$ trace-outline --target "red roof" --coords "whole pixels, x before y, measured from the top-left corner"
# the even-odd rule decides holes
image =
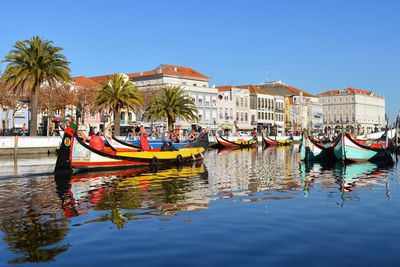
[[[261,88],[257,86],[253,85],[241,85],[239,86],[235,86],[238,88],[247,88],[250,92],[251,93],[263,94],[267,94],[270,95],[270,94]]]
[[[371,91],[363,90],[364,89],[350,88],[351,87],[344,89],[346,90],[350,93],[359,94],[363,94],[368,95],[372,93]]]
[[[88,78],[83,76],[78,76],[80,77],[74,77],[73,80],[75,85],[78,86],[98,87],[100,86],[100,83],[96,82],[95,80],[91,79]]]
[[[342,93],[340,92],[346,91],[346,93],[351,94],[360,94],[369,95],[373,92],[361,89],[353,88],[351,88],[349,87],[342,90],[332,90],[326,91],[320,94],[322,96],[333,95],[337,95]]]
[[[209,78],[206,76],[198,72],[191,68],[181,66],[177,66],[166,64],[162,64],[155,69],[150,71],[131,73],[127,75],[131,78],[142,77],[158,75],[167,75],[176,76],[189,77],[208,80]]]
[[[217,87],[218,91],[229,91],[233,88],[236,88],[233,86],[217,86],[216,89]]]
[[[287,89],[295,93],[296,94],[300,94],[301,92],[303,96],[309,97],[313,97],[314,96],[304,91],[292,86],[287,85],[287,87],[286,85]]]
[[[90,77],[88,78],[100,84],[104,84],[108,83],[109,80],[114,76],[116,75],[114,74],[109,74],[111,75],[106,75]]]

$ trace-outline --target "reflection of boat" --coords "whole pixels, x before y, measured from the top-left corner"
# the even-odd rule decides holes
[[[255,140],[244,140],[238,139],[233,141],[233,140],[231,141],[222,137],[217,134],[215,136],[218,143],[221,147],[228,148],[244,148],[257,146],[257,141]]]
[[[290,145],[292,143],[293,139],[293,136],[292,139],[278,140],[274,140],[267,136],[262,133],[262,140],[263,144],[267,147],[270,146],[283,145],[281,146]]]
[[[300,156],[301,160],[308,162],[313,161],[325,161],[332,162],[336,161],[334,153],[334,148],[337,144],[338,140],[336,140],[332,143],[324,144],[317,142],[313,137],[308,135],[305,132],[301,141],[300,152]]]
[[[352,136],[348,133],[343,133],[340,138],[338,144],[335,146],[334,151],[336,157],[343,162],[373,161],[377,162],[382,161],[387,161],[394,162],[389,152],[386,147],[376,147],[364,145],[352,138]]]
[[[354,186],[360,187],[367,186],[371,184],[377,184],[376,178],[380,178],[383,172],[379,169],[385,166],[379,166],[371,162],[363,162],[361,163],[355,163],[344,165],[340,164],[336,164],[334,169],[336,175],[338,179],[338,183],[341,191],[346,192],[352,191]]]
[[[61,199],[65,217],[72,217],[86,214],[88,209],[88,205],[94,205],[96,210],[110,210],[112,216],[109,217],[112,222],[118,224],[125,220],[125,217],[134,216],[129,211],[127,216],[115,215],[115,209],[125,209],[129,210],[141,208],[144,209],[154,209],[158,211],[181,210],[192,210],[202,206],[205,203],[195,203],[196,200],[189,196],[183,197],[176,197],[184,192],[190,192],[192,191],[184,188],[191,185],[182,179],[198,176],[202,180],[208,180],[207,171],[200,160],[192,165],[185,165],[180,167],[159,169],[155,171],[148,167],[144,167],[124,170],[117,170],[101,172],[84,172],[72,174],[72,172],[61,171],[55,172],[55,178],[58,194]],[[166,186],[165,181],[171,182]]]
[[[80,169],[91,170],[113,168],[124,168],[151,165],[155,166],[162,165],[181,164],[185,162],[190,162],[201,159],[203,157],[202,153],[205,149],[202,147],[181,149],[174,151],[145,151],[121,152],[117,151],[107,152],[94,149],[84,143],[82,139],[73,134],[73,130],[71,128],[67,128],[64,135],[63,141],[61,144],[56,164],[55,170],[66,169]]]

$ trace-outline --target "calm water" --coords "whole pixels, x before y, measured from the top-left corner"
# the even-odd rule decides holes
[[[400,266],[400,194],[399,167],[383,168],[370,163],[351,165],[346,167],[299,164],[296,146],[269,150],[254,149],[248,150],[212,150],[206,153],[204,162],[193,166],[160,170],[156,173],[143,169],[118,172],[76,174],[70,178],[51,175],[55,158],[19,159],[15,167],[13,160],[0,160],[0,265],[16,264],[44,266],[213,266]]]

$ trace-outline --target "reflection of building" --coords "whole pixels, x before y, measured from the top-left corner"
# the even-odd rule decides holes
[[[383,96],[377,95],[370,91],[352,88],[346,88],[342,90],[333,90],[324,92],[319,95],[321,104],[323,105],[324,117],[324,123],[326,126],[326,130],[340,129],[342,124],[349,130],[361,133],[368,133],[377,131],[385,125],[385,100]]]

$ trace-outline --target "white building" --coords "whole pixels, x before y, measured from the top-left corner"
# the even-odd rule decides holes
[[[242,88],[239,86],[217,86],[219,92],[218,95],[217,107],[218,109],[218,117],[219,121],[224,121],[230,124],[234,124],[237,130],[251,130],[256,127],[255,120],[255,112],[253,115],[250,108],[250,91],[246,88]],[[253,124],[251,123],[253,118]]]
[[[281,96],[285,98],[284,113],[285,111],[285,130],[300,133],[305,128],[309,129],[315,132],[318,132],[322,130],[322,114],[321,107],[319,103],[318,97],[297,88],[289,85],[281,81],[275,81],[271,82],[259,83],[257,86],[265,90],[269,93],[273,95]]]
[[[206,76],[188,67],[177,66],[162,64],[153,70],[145,72],[132,73],[128,75],[132,81],[144,95],[146,101],[151,100],[155,92],[162,87],[169,86],[181,86],[187,94],[194,102],[198,109],[199,120],[198,124],[203,127],[210,129],[216,128],[219,122],[220,122],[217,116],[217,99],[218,89],[209,87],[209,78]],[[178,117],[176,124],[185,127],[190,126],[191,122],[180,121]]]
[[[287,111],[285,115],[285,126],[286,130],[293,132],[300,132],[304,129],[307,129],[313,132],[317,133],[323,131],[323,111],[322,104],[318,103],[318,98],[312,97],[304,97],[300,91],[300,95],[292,95],[286,97],[286,107]]]
[[[323,106],[325,130],[330,131],[328,130],[340,129],[342,124],[348,130],[361,133],[369,133],[378,131],[386,125],[385,118],[385,100],[383,96],[377,95],[370,91],[352,88],[346,88],[342,90],[333,90],[324,92],[319,95],[320,102]]]
[[[268,91],[261,88],[257,86],[251,85],[243,85],[237,87],[245,88],[249,89],[250,95],[250,109],[252,113],[251,116],[251,120],[253,128],[264,129],[270,134],[284,135],[284,97],[277,95],[270,94]],[[256,124],[253,122],[258,122]]]

